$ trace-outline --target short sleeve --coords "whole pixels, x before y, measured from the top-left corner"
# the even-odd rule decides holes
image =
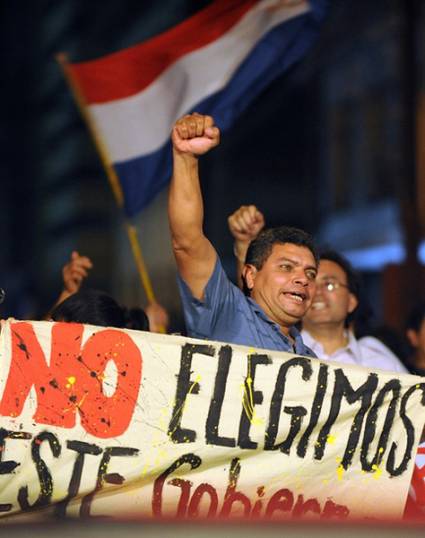
[[[218,324],[222,327],[230,324],[235,315],[237,308],[237,302],[243,294],[228,278],[222,267],[221,263],[218,257],[212,274],[206,286],[203,301],[199,300],[193,296],[190,289],[184,280],[178,275],[178,282],[183,308],[187,332],[190,336],[201,338],[212,339]]]

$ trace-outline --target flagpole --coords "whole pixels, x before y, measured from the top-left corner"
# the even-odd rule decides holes
[[[88,128],[97,149],[118,207],[123,210],[124,198],[121,186],[118,177],[109,157],[106,147],[104,143],[88,113],[86,104],[84,98],[77,85],[69,68],[67,57],[65,53],[60,53],[56,55],[56,59],[61,68],[79,110]],[[125,218],[126,231],[128,237],[138,273],[148,301],[151,304],[156,302],[156,300],[150,278],[145,265],[140,243],[138,239],[136,228]]]
[[[156,301],[151,283],[144,261],[141,250],[140,244],[137,233],[136,227],[127,221],[126,220],[126,224],[127,234],[129,239],[137,269],[149,303],[151,304],[156,302]]]

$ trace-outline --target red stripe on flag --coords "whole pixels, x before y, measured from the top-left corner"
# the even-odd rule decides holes
[[[141,91],[154,81],[163,71],[181,57],[218,39],[240,20],[259,0],[217,0],[209,6],[171,29],[140,44],[92,61],[70,64],[69,68],[87,104],[102,103],[131,96]]]

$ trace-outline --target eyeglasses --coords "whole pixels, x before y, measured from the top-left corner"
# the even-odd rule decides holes
[[[317,287],[322,287],[326,288],[327,291],[332,292],[333,292],[339,289],[340,287],[349,288],[349,286],[338,281],[332,280],[325,280],[321,281],[317,281]]]

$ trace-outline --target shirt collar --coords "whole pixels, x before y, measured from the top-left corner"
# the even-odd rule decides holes
[[[357,340],[352,332],[347,329],[345,333],[348,340],[347,344],[343,347],[340,348],[330,355],[326,354],[321,343],[313,338],[309,332],[305,329],[303,329],[301,334],[305,344],[313,350],[319,357],[323,356],[328,357],[333,357],[342,351],[349,352],[354,358],[358,360],[361,356],[361,351]]]
[[[280,335],[290,348],[294,347],[295,353],[303,354],[312,355],[311,350],[308,349],[308,343],[306,347],[306,344],[299,330],[294,326],[290,327],[289,333],[295,344],[292,347],[292,343],[288,337],[282,333],[280,326],[269,318],[264,312],[263,310],[251,297],[247,296],[247,300],[252,307],[254,312],[258,314],[261,319],[272,325],[276,327]]]
[[[271,324],[275,323],[265,314],[263,310],[250,296],[246,296],[246,298],[249,303],[254,311],[255,312],[265,321],[266,321]]]
[[[352,353],[355,358],[360,358],[361,356],[361,350],[358,341],[355,337],[352,331],[348,330],[346,330],[346,334],[348,335],[348,343],[345,349],[346,349]]]

